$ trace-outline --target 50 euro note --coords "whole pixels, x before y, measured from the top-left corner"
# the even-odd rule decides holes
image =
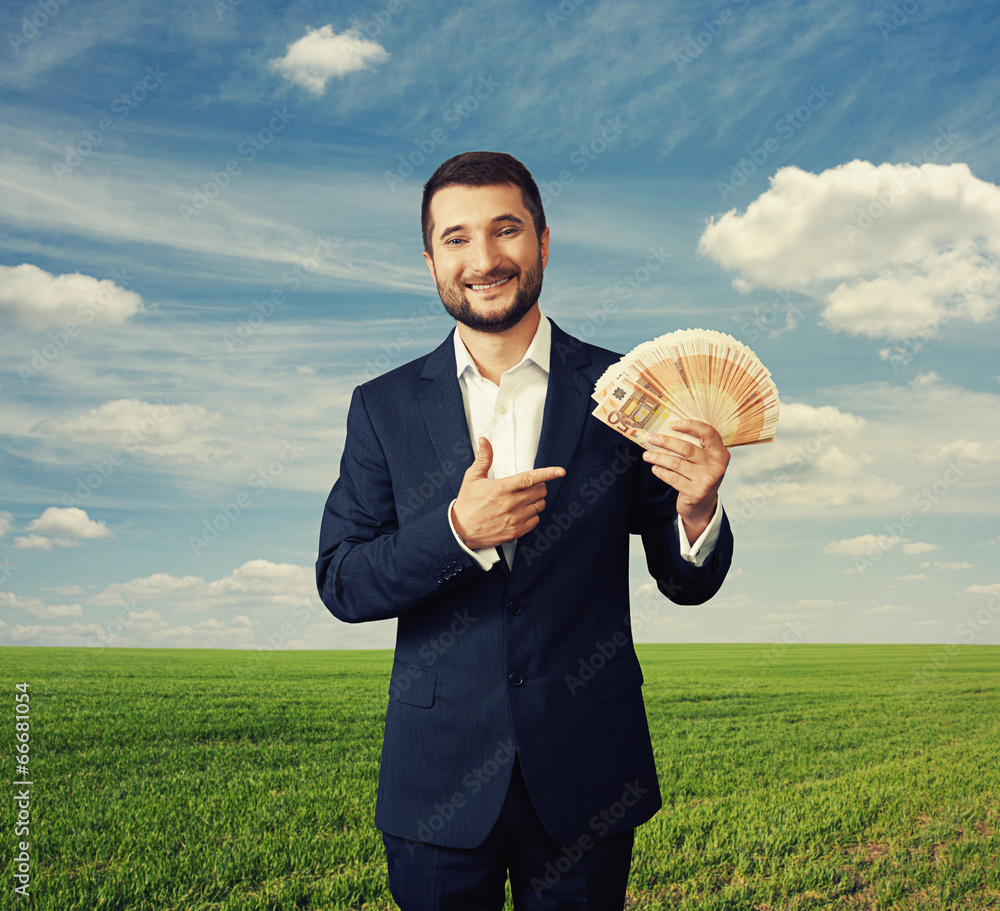
[[[648,441],[651,433],[677,437],[701,446],[700,438],[671,429],[670,422],[681,418],[702,421],[714,427],[727,447],[772,441],[778,417],[778,395],[769,372],[749,348],[727,334],[708,330],[680,330],[641,344],[603,373],[592,396],[598,404],[592,413],[602,422],[647,449],[657,448]]]
[[[692,417],[677,408],[671,409],[628,382],[615,382],[607,386],[592,414],[608,426],[647,449],[658,450],[663,449],[649,442],[649,435],[658,434],[679,438],[700,446],[702,441],[697,437],[676,431],[669,426],[672,420]]]

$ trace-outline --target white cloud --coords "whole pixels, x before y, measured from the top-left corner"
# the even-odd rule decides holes
[[[722,594],[714,596],[704,607],[717,608],[733,608],[744,609],[753,607],[753,600],[747,593]]]
[[[15,324],[30,330],[63,329],[71,322],[80,327],[121,323],[144,309],[141,296],[118,285],[110,279],[99,279],[79,273],[54,275],[26,262],[14,267],[0,266],[0,317],[5,317]]]
[[[923,542],[913,542],[903,544],[903,552],[909,555],[918,555],[940,549],[939,545]]]
[[[194,576],[175,577],[164,573],[157,573],[148,577],[135,579],[126,583],[113,583],[88,599],[88,603],[99,606],[127,606],[138,601],[179,601],[187,598],[205,584],[202,578]]]
[[[995,583],[988,585],[976,585],[970,586],[965,589],[965,593],[975,595],[979,594],[992,595],[1000,595],[1000,583]]]
[[[82,616],[83,609],[80,604],[62,605],[46,605],[41,599],[28,596],[19,596],[9,592],[0,592],[0,607],[26,613],[41,619],[47,619],[76,616]]]
[[[19,645],[35,645],[75,647],[92,644],[94,637],[100,637],[105,633],[101,624],[76,622],[63,625],[18,624],[10,625],[3,629],[3,637],[6,644]]]
[[[903,539],[896,536],[866,534],[857,537],[829,543],[823,548],[822,553],[852,556],[865,556],[872,552],[883,553],[902,543]]]
[[[77,622],[59,625],[21,624],[6,626],[0,623],[0,641],[10,644],[87,647],[101,646],[152,647],[159,645],[173,645],[173,642],[158,641],[157,635],[169,626],[159,613],[153,610],[122,612],[111,623]],[[67,615],[38,612],[37,617],[62,617]],[[85,652],[77,656],[77,661],[86,658]]]
[[[390,54],[378,43],[368,39],[355,27],[337,35],[329,24],[317,29],[307,28],[305,36],[288,45],[285,56],[270,61],[270,67],[295,84],[316,95],[322,95],[325,91],[327,82],[332,78],[346,75],[352,72],[367,70],[386,61]]]
[[[931,567],[955,571],[959,571],[973,568],[976,564],[970,562],[964,561],[941,562],[937,561],[925,561],[920,564],[921,568],[927,568]]]
[[[863,418],[841,410],[832,405],[814,406],[797,402],[781,403],[779,422],[781,435],[790,434],[802,435],[819,434],[838,436],[856,436],[864,429],[868,422]]]
[[[915,574],[909,574],[895,577],[894,581],[923,581],[927,579],[926,575],[922,573]]]
[[[39,422],[31,428],[32,432],[51,438],[68,439],[85,444],[113,447],[125,452],[140,452],[177,461],[212,461],[229,451],[229,446],[209,434],[220,422],[220,416],[199,405],[150,403],[136,399],[119,399],[106,402],[75,417],[64,421],[48,420]]]
[[[34,535],[21,536],[14,539],[14,549],[50,551],[53,546],[51,539],[38,535]]]
[[[32,532],[30,536],[17,539],[15,546],[25,549],[49,550],[53,544],[60,547],[79,546],[83,541],[105,538],[114,538],[113,534],[103,521],[91,520],[83,509],[72,507],[68,508],[50,507],[28,525],[27,531]]]
[[[942,462],[955,461],[961,464],[976,466],[991,463],[1000,462],[1000,439],[988,441],[970,441],[962,438],[951,441],[940,443],[925,453],[920,454],[920,460],[927,462]]]
[[[13,517],[11,513],[4,511],[0,511],[0,537],[4,536],[13,529],[14,525]]]
[[[735,209],[709,221],[700,239],[699,252],[739,275],[732,284],[742,292],[761,286],[795,290],[826,300],[823,319],[831,328],[874,337],[901,338],[935,334],[939,325],[955,318],[981,323],[994,317],[1000,304],[1000,268],[986,257],[1000,257],[1000,187],[975,177],[966,164],[879,165],[857,159],[816,175],[793,166],[779,169],[771,179],[769,189],[749,205],[742,216]]]
[[[47,255],[83,255],[91,240],[105,245],[144,243],[158,247],[173,261],[174,253],[244,287],[271,287],[278,266],[299,267],[311,256],[319,265],[309,280],[323,289],[341,289],[341,283],[402,291],[440,304],[423,262],[410,262],[411,236],[405,228],[417,203],[402,194],[387,193],[384,176],[358,171],[342,171],[337,187],[324,186],[325,169],[261,170],[250,185],[233,182],[198,219],[164,218],[163,212],[177,212],[178,201],[192,202],[192,184],[205,178],[189,164],[122,151],[107,159],[96,156],[87,160],[87,181],[58,181],[36,150],[50,146],[51,133],[37,134],[18,152],[5,150],[0,176],[0,218],[46,235],[84,238],[84,250],[66,252],[56,244],[44,248]],[[188,354],[210,350],[205,323],[199,324]],[[220,138],[213,130],[192,128],[191,141],[211,147]],[[165,341],[164,326],[141,319],[129,325],[160,335]],[[345,327],[349,333],[368,328],[366,322]],[[66,133],[63,140],[70,142],[75,134]]]
[[[851,454],[839,445],[863,436],[869,425],[864,418],[830,405],[814,406],[803,403],[782,403],[777,436],[773,443],[738,452],[730,464],[727,487],[735,488],[735,502],[727,489],[726,501],[738,515],[756,514],[762,502],[773,498],[788,506],[803,507],[827,507],[884,501],[897,496],[903,488],[867,470],[869,461],[865,453]]]
[[[285,609],[308,608],[309,612],[325,611],[316,592],[314,568],[259,559],[250,561],[233,570],[228,576],[212,581],[196,576],[177,577],[161,573],[123,583],[114,583],[88,599],[88,603],[98,606],[126,606],[137,603],[156,602],[167,603],[184,612],[205,612],[229,609],[248,610],[261,607],[273,612]]]
[[[864,613],[872,614],[896,612],[902,612],[911,611],[910,607],[906,606],[894,605],[888,604],[867,609]]]
[[[792,621],[806,619],[813,619],[827,615],[822,613],[799,611],[787,611],[785,612],[774,612],[766,614],[759,618],[759,623],[767,623],[781,621]]]
[[[247,616],[241,615],[227,620],[220,620],[213,617],[201,620],[193,624],[164,628],[157,633],[155,640],[160,644],[186,648],[217,648],[221,647],[234,648],[251,648],[255,645],[253,623]]]
[[[846,478],[841,480],[826,478],[814,471],[809,477],[804,475],[802,481],[787,481],[782,484],[782,499],[785,504],[809,510],[873,503],[892,499],[900,493],[902,488],[893,482],[886,481],[870,473],[861,473],[849,482]],[[748,499],[754,495],[751,488],[737,491],[742,498]]]
[[[67,421],[46,421],[31,429],[57,433],[82,443],[117,443],[134,448],[150,449],[180,440],[192,433],[214,423],[218,419],[200,405],[165,405],[133,399],[115,399]]]
[[[84,594],[84,589],[79,584],[72,584],[70,585],[63,585],[50,587],[41,589],[44,591],[52,591],[58,594],[76,596]]]

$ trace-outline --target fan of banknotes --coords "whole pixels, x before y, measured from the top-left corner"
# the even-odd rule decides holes
[[[779,414],[778,393],[769,373],[751,349],[728,334],[711,330],[689,329],[672,332],[641,344],[608,368],[597,382],[593,396],[598,404],[592,413],[603,422],[647,449],[658,449],[647,440],[651,433],[682,438],[698,444],[698,438],[670,429],[670,421],[683,418],[706,422],[716,429],[727,447],[773,441]]]

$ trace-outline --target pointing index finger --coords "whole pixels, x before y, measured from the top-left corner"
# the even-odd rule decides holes
[[[561,477],[565,475],[565,469],[557,466],[551,467],[535,468],[516,476],[515,489],[527,489],[539,483],[544,483]]]

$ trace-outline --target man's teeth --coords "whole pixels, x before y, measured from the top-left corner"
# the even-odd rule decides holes
[[[513,276],[509,276],[505,278],[489,284],[482,284],[478,285],[474,284],[469,286],[474,290],[480,291],[489,289],[503,284],[510,280]]]

